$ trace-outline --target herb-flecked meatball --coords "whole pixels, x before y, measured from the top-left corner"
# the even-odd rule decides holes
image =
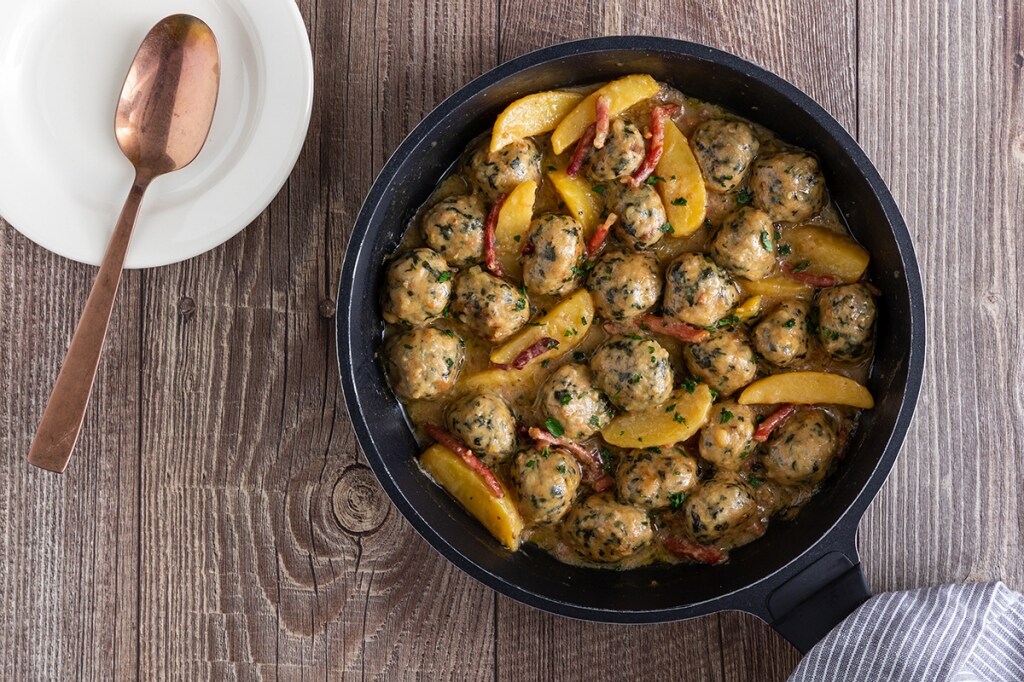
[[[700,327],[713,326],[732,309],[739,299],[739,289],[728,273],[703,253],[684,253],[671,263],[666,270],[666,278],[664,296],[664,310],[667,315],[692,325]]]
[[[455,282],[451,310],[455,317],[483,339],[495,343],[502,341],[520,329],[529,320],[529,303],[526,295],[504,280],[489,273],[479,266],[475,266],[457,275]]]
[[[616,473],[616,485],[619,498],[626,503],[650,510],[679,506],[686,494],[698,485],[698,466],[695,458],[673,447],[633,450],[621,462]]]
[[[511,477],[518,494],[518,505],[525,522],[529,524],[551,523],[560,520],[569,510],[576,496],[582,478],[579,464],[572,455],[559,448],[545,447],[522,450],[515,456],[511,468]]]
[[[669,354],[657,341],[647,338],[618,335],[610,338],[594,352],[590,362],[596,384],[601,388],[613,403],[626,410],[637,411],[658,405],[668,399],[673,386],[673,372]]]
[[[463,267],[481,262],[484,255],[484,232],[486,211],[482,198],[477,195],[458,195],[441,200],[424,215],[422,225],[423,236],[429,246],[444,257],[452,267]]]
[[[760,280],[771,274],[775,266],[775,249],[774,228],[771,220],[765,212],[752,207],[742,207],[728,216],[712,240],[710,252],[715,261],[734,276],[741,277],[752,280]]]
[[[871,346],[872,329],[877,316],[877,308],[871,293],[864,284],[851,284],[838,286],[822,291],[818,299],[819,319],[818,336],[824,348],[832,357],[842,360],[856,360],[866,355]]]
[[[445,259],[431,249],[419,248],[402,255],[391,262],[385,280],[385,295],[383,305],[383,318],[390,323],[401,323],[411,326],[420,326],[432,321],[440,316],[448,304],[452,286],[452,274]]]
[[[450,431],[481,457],[488,466],[496,466],[512,454],[516,446],[516,421],[512,412],[504,400],[496,396],[487,394],[470,394],[456,399],[449,407],[447,413],[447,421]]]
[[[540,390],[541,408],[545,417],[556,419],[564,429],[566,437],[575,440],[586,439],[607,425],[613,417],[613,410],[607,398],[593,385],[591,371],[584,365],[567,363],[550,375]]]
[[[757,325],[753,333],[753,341],[758,352],[769,362],[777,366],[786,367],[807,356],[809,345],[808,318],[810,307],[808,303],[797,300],[788,300],[783,302]]]
[[[806,220],[820,211],[825,201],[825,182],[816,158],[805,152],[784,152],[761,158],[754,163],[750,184],[753,191],[755,206],[766,212],[774,222],[796,222]]]
[[[457,380],[465,358],[464,341],[452,331],[433,328],[418,328],[403,333],[393,338],[386,350],[386,365],[392,387],[399,396],[410,399],[418,399],[435,397],[451,389]]]
[[[528,239],[533,248],[523,259],[523,281],[529,294],[548,295],[564,295],[578,287],[577,268],[585,254],[582,226],[570,216],[549,214],[535,219],[530,226]]]
[[[614,183],[607,193],[609,203],[608,209],[619,217],[615,225],[615,233],[634,250],[641,250],[652,246],[659,241],[669,228],[663,203],[657,191],[651,185],[643,184],[636,188],[620,183]]]
[[[720,540],[731,531],[738,529],[755,517],[759,511],[750,486],[737,474],[730,471],[720,470],[689,497],[684,504],[684,513],[687,529],[696,541],[706,544]]]
[[[823,411],[816,409],[801,409],[773,433],[768,443],[762,462],[768,477],[784,485],[818,483],[824,478],[838,449],[839,440],[835,425]]]
[[[587,282],[587,288],[591,292],[596,310],[605,319],[618,321],[627,320],[647,312],[656,304],[661,295],[662,285],[657,259],[648,254],[611,251],[602,255],[592,269]]]
[[[701,457],[720,468],[738,472],[748,464],[750,455],[755,445],[753,437],[756,429],[754,410],[749,406],[741,405],[733,401],[726,401],[715,406],[711,411],[707,422],[700,432],[699,449]]]
[[[713,192],[722,193],[730,192],[742,183],[761,146],[750,125],[740,121],[719,119],[711,119],[698,126],[691,137],[696,159],[700,167],[708,189]]]
[[[757,368],[754,351],[738,333],[730,331],[714,333],[708,340],[699,343],[687,344],[684,350],[686,364],[691,373],[706,383],[723,397],[728,396],[750,383],[756,378]]]
[[[637,127],[632,123],[620,117],[611,121],[607,137],[602,148],[591,151],[590,156],[589,177],[596,182],[610,181],[631,176],[640,166],[646,155],[645,141]]]
[[[567,538],[583,558],[602,563],[618,561],[631,555],[649,543],[653,536],[653,530],[645,512],[635,507],[618,502],[612,493],[601,493],[589,497],[573,507],[565,519],[564,530]]]
[[[533,180],[539,183],[541,179],[541,154],[534,142],[528,139],[520,139],[507,145],[497,152],[490,153],[486,144],[481,146],[470,158],[468,164],[468,175],[474,184],[491,203],[501,196],[507,194],[522,182]]]

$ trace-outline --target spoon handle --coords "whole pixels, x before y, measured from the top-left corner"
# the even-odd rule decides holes
[[[125,259],[143,196],[151,179],[137,174],[120,215],[66,356],[29,451],[28,461],[37,467],[59,473],[65,470],[79,435],[97,371],[113,305],[120,282]]]

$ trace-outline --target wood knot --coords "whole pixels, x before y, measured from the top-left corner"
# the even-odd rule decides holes
[[[1013,60],[1014,64],[1017,68],[1024,68],[1024,52],[1018,51],[1014,56]]]
[[[330,298],[321,300],[318,306],[318,310],[321,317],[328,319],[333,318],[336,313],[336,303]]]
[[[359,534],[371,533],[379,528],[385,521],[390,509],[390,503],[370,469],[361,465],[355,465],[345,470],[334,486],[333,495],[333,508],[335,517],[339,525],[349,532]]]
[[[192,320],[195,316],[197,307],[195,301],[190,297],[184,296],[179,299],[177,306],[177,312],[182,321],[187,322]]]

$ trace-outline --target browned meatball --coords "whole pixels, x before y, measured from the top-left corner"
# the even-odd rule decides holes
[[[760,280],[771,274],[775,266],[775,249],[774,228],[771,220],[767,214],[760,210],[752,207],[742,207],[726,218],[712,241],[710,252],[714,260],[734,276],[741,277],[752,280]]]
[[[718,404],[712,409],[706,425],[701,430],[699,449],[701,457],[720,468],[734,471],[738,471],[748,464],[750,454],[755,446],[753,436],[756,429],[754,410],[749,406],[741,405],[732,400]]]
[[[581,440],[589,437],[607,425],[613,417],[613,411],[608,399],[593,385],[590,369],[584,365],[568,364],[553,372],[540,389],[541,408],[545,417],[557,420],[564,430],[567,437],[573,440]]]
[[[520,139],[507,145],[497,152],[490,153],[486,144],[480,147],[469,159],[467,171],[468,177],[490,202],[496,201],[500,196],[508,194],[521,183],[529,180],[541,182],[541,154],[536,145],[529,139]]]
[[[714,334],[707,341],[687,345],[684,350],[686,364],[691,373],[706,383],[723,397],[731,394],[750,383],[756,378],[757,368],[754,352],[741,336],[734,332],[727,331]]]
[[[651,338],[621,336],[612,336],[593,354],[590,364],[596,383],[615,404],[626,410],[637,411],[658,405],[668,399],[673,386],[673,373],[670,356],[660,344]]]
[[[607,137],[603,147],[592,151],[590,157],[588,175],[595,182],[611,181],[631,176],[640,166],[646,155],[645,139],[635,125],[621,118],[617,118],[611,121]]]
[[[871,346],[872,330],[877,314],[877,308],[871,293],[864,284],[851,284],[839,286],[822,291],[818,299],[819,319],[818,336],[825,350],[832,356],[841,360],[856,360],[866,355]]]
[[[779,483],[786,485],[817,483],[823,480],[838,449],[839,440],[836,428],[831,419],[820,409],[801,409],[774,433],[769,441],[762,462],[768,476]]]
[[[465,353],[463,340],[452,331],[433,328],[417,328],[393,337],[386,350],[386,364],[391,385],[399,396],[410,399],[432,398],[447,391],[456,383],[464,361]]]
[[[457,319],[482,338],[495,344],[507,338],[524,326],[529,319],[529,303],[526,295],[504,280],[489,273],[479,266],[475,266],[457,275],[455,282],[451,310]]]
[[[528,238],[533,248],[523,259],[523,281],[529,294],[546,295],[564,295],[575,289],[579,284],[577,279],[578,267],[585,256],[582,226],[570,216],[549,214],[536,219],[530,225]]]
[[[635,189],[627,184],[616,183],[607,191],[609,211],[619,216],[615,226],[616,233],[627,245],[636,250],[644,249],[656,244],[669,229],[665,209],[659,194],[651,185],[643,184]]]
[[[757,515],[758,508],[749,484],[737,474],[731,471],[719,470],[713,477],[687,498],[684,504],[684,516],[689,532],[697,542],[704,544],[713,543],[728,535],[731,531],[740,530]]]
[[[726,272],[703,253],[684,253],[671,263],[666,270],[666,280],[664,296],[664,310],[667,315],[692,325],[702,327],[715,325],[738,302],[739,288]]]
[[[486,211],[483,201],[479,195],[458,195],[441,200],[425,214],[422,221],[423,236],[428,245],[443,256],[452,267],[463,267],[481,262],[483,258],[483,246]]]
[[[784,152],[761,158],[754,163],[750,183],[754,196],[754,204],[768,214],[774,222],[798,222],[810,218],[821,210],[825,199],[825,183],[816,158],[805,152]]]
[[[645,313],[655,305],[661,295],[662,287],[657,261],[652,255],[617,251],[610,251],[601,256],[589,275],[587,286],[592,295],[595,307],[600,316],[608,320],[626,320]]]
[[[806,357],[809,347],[808,316],[811,308],[808,303],[797,300],[788,300],[783,302],[757,325],[753,333],[753,338],[756,349],[768,362],[781,367],[788,366]]]
[[[582,557],[597,562],[614,562],[630,556],[650,542],[653,536],[653,530],[645,512],[635,507],[619,503],[610,492],[590,496],[574,507],[565,518],[564,529],[567,538]]]
[[[569,510],[576,496],[582,478],[579,464],[572,455],[559,448],[542,447],[523,450],[516,455],[510,470],[511,477],[518,494],[518,508],[527,524],[553,523],[561,519]]]
[[[452,285],[451,281],[452,275],[445,260],[431,249],[419,248],[397,257],[389,266],[385,280],[385,295],[383,303],[383,318],[390,323],[401,323],[411,326],[422,326],[440,317],[449,301]]]
[[[679,506],[687,493],[698,485],[698,466],[695,458],[673,447],[632,450],[620,464],[616,474],[616,483],[619,499],[629,504],[650,510]]]
[[[487,394],[469,394],[455,400],[448,408],[447,421],[450,431],[481,457],[488,466],[496,466],[506,459],[516,448],[516,420],[508,405],[499,397]]]
[[[732,191],[742,183],[761,146],[750,125],[740,121],[719,119],[711,119],[698,126],[692,136],[693,149],[708,189],[713,192],[723,193]]]

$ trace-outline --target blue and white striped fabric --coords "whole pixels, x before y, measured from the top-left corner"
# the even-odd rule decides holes
[[[1024,682],[1024,596],[998,583],[955,585],[883,594],[873,597],[841,623],[806,655],[790,678],[790,682],[932,681],[943,682]]]

